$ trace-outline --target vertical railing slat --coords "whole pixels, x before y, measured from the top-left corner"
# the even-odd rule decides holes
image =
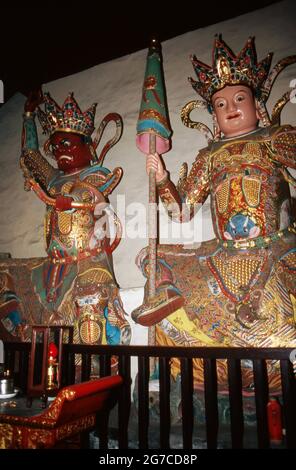
[[[91,354],[84,353],[82,354],[81,369],[81,380],[82,382],[90,380],[91,370]]]
[[[99,439],[99,449],[108,449],[108,432],[109,414],[109,410],[105,411],[101,411],[97,416],[97,427]],[[102,377],[111,376],[111,361],[112,355],[103,354],[99,356],[99,372],[100,378]]]
[[[14,350],[9,350],[5,355],[5,369],[10,371],[11,375],[14,372],[15,368],[15,355],[16,351]]]
[[[232,448],[243,448],[244,420],[243,412],[242,389],[242,380],[241,367],[240,360],[232,359],[227,359],[228,372],[229,394],[231,428]]]
[[[166,357],[159,357],[159,384],[160,394],[159,398],[160,416],[160,448],[169,449],[170,445],[170,381],[170,359]]]
[[[183,447],[185,449],[192,449],[193,425],[193,364],[191,358],[181,358],[181,381],[182,413],[182,425]]]
[[[282,387],[283,401],[283,415],[286,432],[286,440],[287,448],[295,449],[296,447],[296,384],[296,380],[295,375],[293,369],[293,363],[288,360],[280,360],[281,374]]]
[[[70,365],[69,357],[63,346],[62,353],[62,364],[59,366],[62,368],[61,371],[61,387],[67,386],[69,382],[68,381],[70,374],[70,369],[69,371]]]
[[[29,353],[26,351],[22,351],[20,352],[19,365],[20,377],[20,381],[19,385],[22,391],[25,392],[27,388],[28,371],[29,357]]]
[[[139,444],[139,449],[145,449],[149,448],[148,440],[149,418],[149,356],[139,356],[138,359],[138,422]]]
[[[109,355],[103,354],[105,355],[100,355],[99,359],[100,369],[100,377],[105,377],[111,375],[111,355]]]
[[[75,383],[76,373],[75,357],[75,353],[71,352],[69,354],[67,350],[68,355],[68,359],[66,359],[68,363],[67,367],[68,371],[67,381],[67,385],[70,385]]]
[[[123,377],[124,383],[119,395],[118,406],[119,432],[119,449],[128,449],[128,428],[130,412],[131,402],[131,373],[130,356],[123,355],[119,357],[119,362],[118,366],[119,374]]]
[[[257,422],[257,426],[258,448],[269,448],[269,437],[267,415],[268,391],[268,380],[267,369],[265,360],[257,359],[253,359],[253,368],[255,391],[256,415]]]
[[[217,391],[217,380],[216,359],[204,359],[204,375],[205,397],[206,428],[207,442],[207,447],[210,449],[217,449],[217,443],[219,420],[218,408]]]

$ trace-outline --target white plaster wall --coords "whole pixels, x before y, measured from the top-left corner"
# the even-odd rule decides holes
[[[59,104],[64,101],[68,92],[72,91],[83,110],[94,102],[98,102],[96,123],[98,124],[105,114],[116,111],[122,115],[124,123],[124,131],[121,141],[108,153],[104,164],[111,169],[116,166],[122,166],[124,170],[123,180],[110,199],[116,208],[116,197],[124,195],[128,214],[125,228],[130,236],[124,238],[114,254],[115,270],[119,284],[125,289],[144,285],[144,279],[133,262],[140,249],[148,243],[146,238],[131,238],[130,228],[136,206],[129,206],[136,203],[146,204],[148,193],[148,183],[145,171],[145,159],[135,146],[136,123],[138,116],[147,53],[146,49],[47,84],[43,86],[44,91],[48,90]],[[205,140],[199,133],[183,126],[180,119],[180,110],[187,102],[198,98],[187,80],[188,76],[195,76],[189,57],[194,52],[203,62],[210,63],[214,35],[221,32],[225,40],[236,53],[242,48],[249,35],[255,35],[259,61],[269,52],[274,51],[273,65],[283,57],[296,53],[296,30],[295,26],[296,8],[294,0],[287,0],[263,9],[214,25],[188,33],[162,43],[165,77],[171,124],[174,132],[172,150],[164,158],[173,180],[177,180],[179,168],[183,160],[192,163],[198,150],[205,145]],[[17,93],[0,110],[0,199],[1,209],[0,252],[9,252],[15,257],[45,256],[43,242],[43,219],[44,207],[34,194],[24,192],[22,175],[19,166],[22,113],[25,97]],[[213,234],[208,203],[192,223],[195,231],[195,240],[210,239]],[[268,103],[273,104],[289,87],[290,81],[296,77],[296,64],[281,73]],[[165,243],[185,240],[186,233],[174,234],[171,230],[180,231],[180,225],[169,223],[165,213],[160,216],[161,241]],[[131,310],[129,295],[136,306],[142,302],[141,290],[124,291],[123,296],[126,309]],[[288,104],[283,114],[283,122],[296,123],[295,104]],[[192,118],[201,120],[210,126],[210,119],[205,111],[198,116],[192,113]],[[143,213],[139,218],[139,224],[145,227],[146,221]],[[124,211],[118,207],[119,215],[124,222]],[[138,329],[136,335],[144,340]]]

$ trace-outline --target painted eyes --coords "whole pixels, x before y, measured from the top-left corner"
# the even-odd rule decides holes
[[[58,150],[59,146],[54,144],[51,144],[50,148],[51,150],[51,152],[56,152]]]
[[[51,151],[54,152],[55,152],[62,149],[62,147],[67,148],[69,148],[71,145],[70,141],[66,139],[62,139],[58,144],[51,144]]]
[[[230,104],[230,101],[221,100],[217,100],[215,103],[215,108],[218,109],[222,109],[226,107],[227,105],[229,108]],[[240,103],[244,101],[245,100],[245,96],[242,94],[238,94],[240,95],[235,96],[233,100],[234,103]]]
[[[238,95],[235,100],[236,102],[240,102],[244,101],[245,97],[242,95]]]
[[[70,141],[66,139],[62,139],[64,140],[60,140],[62,141],[60,142],[62,146],[66,147],[70,147],[71,145]]]
[[[216,108],[220,108],[220,109],[224,107],[225,107],[225,102],[223,101],[219,101],[217,102],[216,103]]]

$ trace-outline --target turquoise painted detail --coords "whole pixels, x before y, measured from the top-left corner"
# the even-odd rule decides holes
[[[111,324],[108,319],[108,309],[107,305],[104,309],[104,317],[106,320],[106,335],[107,343],[110,345],[118,345],[120,341],[120,328],[116,326]]]
[[[106,174],[107,175],[112,172],[111,171],[105,167],[102,166],[98,164],[89,167],[81,171],[80,175],[79,176],[80,180],[83,180],[87,175],[99,172]]]
[[[163,125],[155,120],[149,119],[145,119],[147,120],[140,121],[137,127],[137,132],[140,134],[147,132],[150,130],[152,130],[161,137],[169,139],[171,134],[171,132]]]
[[[8,316],[8,317],[13,324],[15,326],[20,325],[22,322],[19,311],[15,310],[11,312],[10,312]]]
[[[24,121],[25,134],[25,138],[24,147],[26,149],[34,150],[38,150],[39,148],[38,135],[35,121],[33,117],[26,117]]]

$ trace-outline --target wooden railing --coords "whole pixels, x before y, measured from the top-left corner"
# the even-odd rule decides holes
[[[63,385],[75,383],[75,365],[76,355],[80,355],[80,381],[89,380],[91,373],[92,356],[98,356],[100,367],[100,376],[111,375],[111,357],[118,357],[118,372],[124,379],[124,385],[120,394],[118,405],[118,444],[120,449],[127,449],[129,442],[129,422],[131,406],[131,358],[136,357],[138,368],[137,390],[138,394],[138,444],[140,449],[149,449],[149,392],[150,358],[154,357],[158,358],[159,368],[159,410],[160,448],[169,448],[171,427],[170,420],[170,358],[179,358],[181,366],[181,401],[183,448],[191,450],[193,441],[194,420],[193,396],[194,390],[192,361],[196,358],[202,358],[204,366],[204,390],[206,439],[208,448],[217,448],[219,424],[216,362],[220,358],[227,361],[229,391],[230,423],[232,448],[242,448],[245,425],[243,409],[242,378],[241,360],[252,360],[253,368],[257,429],[257,448],[270,448],[270,442],[268,429],[267,406],[269,394],[266,360],[280,361],[282,392],[282,408],[285,431],[285,448],[296,448],[296,382],[292,364],[289,358],[292,348],[210,348],[131,346],[92,346],[76,344],[65,344],[63,350]],[[5,366],[15,373],[16,385],[26,390],[30,343],[5,343]],[[108,448],[108,422],[105,422],[105,429],[100,429],[100,448]]]

